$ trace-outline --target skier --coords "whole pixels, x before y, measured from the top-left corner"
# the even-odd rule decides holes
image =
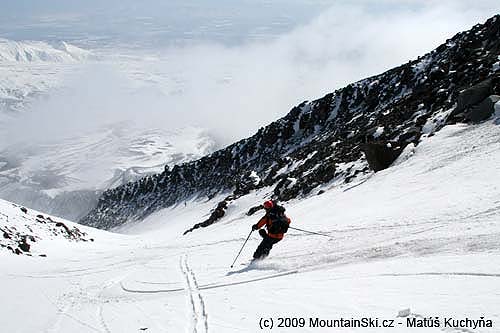
[[[267,229],[267,233],[264,229],[259,230],[259,234],[263,239],[257,248],[253,256],[253,260],[262,259],[268,256],[270,251],[275,244],[282,240],[286,232],[291,221],[285,214],[285,208],[279,205],[274,200],[269,200],[263,203],[263,207],[267,213],[258,222],[252,226],[252,230],[257,230],[261,228],[265,225]]]

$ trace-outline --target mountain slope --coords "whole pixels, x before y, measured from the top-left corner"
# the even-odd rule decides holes
[[[233,271],[229,267],[258,217],[246,217],[247,207],[259,204],[266,189],[236,199],[223,220],[210,228],[183,236],[185,225],[202,218],[214,201],[190,200],[186,204],[160,210],[140,222],[121,226],[120,231],[132,235],[114,235],[93,230],[101,235],[100,241],[78,243],[79,247],[61,247],[60,254],[36,259],[0,251],[0,284],[3,288],[0,309],[4,331],[107,332],[193,332],[257,332],[262,318],[272,318],[277,326],[278,317],[304,319],[306,325],[295,328],[274,328],[275,332],[386,332],[384,328],[320,328],[311,326],[309,318],[322,320],[376,318],[395,321],[391,332],[464,332],[497,333],[500,321],[498,302],[500,270],[496,264],[500,256],[500,189],[497,180],[500,176],[500,109],[496,118],[477,125],[458,124],[447,126],[433,136],[424,138],[417,147],[408,146],[391,168],[378,172],[360,186],[335,187],[320,195],[285,203],[293,226],[326,234],[331,238],[290,230],[280,243],[276,244],[267,260],[251,266],[239,265],[248,261],[261,239],[256,233],[252,234]],[[492,321],[491,325],[474,328],[459,323],[451,327],[443,327],[446,318]],[[406,321],[438,317],[440,327],[411,328]],[[25,320],[24,313],[31,313],[30,320]]]
[[[139,220],[162,208],[181,202],[193,196],[212,197],[219,193],[233,193],[233,198],[258,188],[272,188],[273,196],[281,201],[321,192],[321,185],[348,182],[358,175],[370,171],[361,149],[368,142],[378,142],[389,146],[399,153],[407,144],[418,144],[422,135],[431,135],[442,127],[456,102],[461,91],[487,79],[493,91],[500,92],[497,73],[500,50],[500,16],[496,15],[482,25],[476,25],[471,30],[458,34],[433,51],[420,58],[376,76],[357,82],[309,103],[305,102],[294,108],[283,118],[258,131],[255,135],[193,162],[177,165],[171,170],[104,192],[95,209],[80,222],[101,228],[111,228],[131,220]],[[260,181],[255,183],[255,173]],[[454,121],[464,119],[457,116]]]
[[[27,144],[12,144],[4,148],[0,147],[0,197],[51,214],[72,220],[77,220],[88,213],[96,204],[101,192],[164,170],[164,164],[171,165],[195,159],[214,151],[216,144],[213,138],[200,128],[186,128],[173,131],[151,130],[143,130],[124,123],[119,123],[96,131],[54,142],[34,142]]]

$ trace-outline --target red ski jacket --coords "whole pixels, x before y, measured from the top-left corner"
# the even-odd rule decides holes
[[[257,225],[259,229],[263,227],[265,225],[267,229],[271,226],[272,222],[270,218],[266,214],[265,216],[261,218],[257,224]],[[283,233],[275,234],[269,233],[268,231],[268,236],[272,238],[279,239],[283,239],[284,235]],[[291,222],[290,218],[288,218],[287,216],[288,224],[292,223]]]

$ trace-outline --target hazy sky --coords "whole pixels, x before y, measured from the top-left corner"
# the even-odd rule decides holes
[[[3,0],[2,9],[0,13],[0,36],[13,39],[54,39],[61,38],[84,45],[94,46],[97,42],[111,44],[137,44],[142,47],[165,45],[189,41],[215,41],[227,44],[236,44],[251,39],[255,40],[277,35],[290,30],[297,25],[306,23],[328,7],[333,1],[317,0],[275,0],[271,1],[257,0],[141,0],[89,0],[85,1],[67,0],[21,0],[11,1]]]
[[[27,30],[21,25],[12,25],[11,29],[1,29],[0,35],[21,35],[30,31],[41,40],[51,30],[50,38],[60,39],[91,40],[94,48],[108,48],[114,56],[129,52],[111,37],[135,45],[134,57],[90,66],[78,74],[67,78],[65,88],[33,104],[30,113],[19,121],[24,129],[32,127],[30,133],[36,136],[41,127],[44,138],[60,132],[79,133],[112,122],[129,120],[146,127],[157,126],[169,129],[190,125],[204,126],[223,138],[225,144],[252,134],[260,127],[284,115],[294,106],[305,100],[314,99],[354,81],[373,75],[425,54],[455,34],[500,12],[500,2],[496,0],[470,1],[454,0],[308,1],[304,0],[246,1],[114,1],[45,1],[26,0],[10,2],[0,15],[2,27],[13,20],[30,21],[34,26],[42,24],[44,29]],[[130,72],[142,74],[131,77]],[[153,48],[156,56],[150,57]]]

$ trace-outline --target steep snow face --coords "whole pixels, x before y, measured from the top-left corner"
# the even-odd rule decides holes
[[[186,128],[175,131],[142,130],[123,123],[108,127],[81,137],[75,137],[53,143],[41,143],[35,142],[27,144],[17,143],[11,146],[6,146],[0,150],[0,197],[21,204],[56,215],[75,220],[86,214],[96,203],[101,191],[118,186],[154,173],[162,172],[165,166],[186,162],[209,153],[215,149],[216,143],[212,137],[199,128]]]
[[[247,217],[245,212],[269,195],[269,189],[262,189],[235,200],[228,208],[227,214],[218,223],[182,236],[182,232],[196,221],[201,221],[206,213],[221,197],[210,200],[188,200],[186,204],[160,210],[139,223],[128,223],[119,230],[131,235],[112,238],[112,234],[102,233],[101,240],[88,244],[85,252],[73,247],[45,258],[29,258],[0,251],[0,280],[3,290],[0,311],[3,315],[2,328],[7,331],[36,331],[107,332],[138,331],[257,332],[261,318],[272,318],[276,326],[280,317],[305,318],[305,325],[293,330],[303,332],[333,331],[385,333],[384,328],[313,328],[309,319],[358,319],[369,317],[394,321],[393,332],[414,332],[420,329],[408,328],[408,321],[438,316],[440,327],[422,328],[422,332],[464,332],[497,333],[500,321],[498,302],[500,272],[497,263],[500,259],[500,188],[496,180],[500,177],[500,127],[494,119],[479,125],[455,125],[445,127],[433,136],[424,138],[419,146],[407,148],[393,167],[374,174],[361,184],[332,188],[321,195],[288,202],[285,207],[294,227],[322,233],[330,237],[309,234],[291,229],[280,243],[276,244],[266,260],[250,266],[246,265],[261,238],[253,232],[233,270],[229,267],[258,217]],[[480,320],[482,316],[493,327],[444,327],[446,318]],[[20,312],[33,314],[29,320],[20,320]],[[290,328],[276,328],[276,332],[289,332]]]
[[[495,180],[500,174],[500,126],[496,117],[480,125],[470,125],[460,124],[447,126],[432,136],[425,136],[419,146],[408,146],[391,168],[373,174],[361,182],[328,188],[325,193],[302,200],[293,200],[286,204],[287,212],[292,218],[294,226],[311,230],[323,231],[335,238],[346,242],[336,242],[335,246],[349,248],[352,244],[346,241],[354,234],[364,234],[364,230],[380,226],[383,230],[372,232],[388,239],[396,235],[387,230],[402,228],[402,232],[408,228],[428,229],[437,237],[446,237],[447,233],[459,235],[463,232],[485,236],[483,246],[500,246],[489,243],[500,230],[500,223],[494,222],[500,213],[499,196],[500,189]],[[246,229],[258,216],[246,216],[249,207],[259,204],[270,195],[271,189],[267,188],[241,197],[228,207],[228,215],[206,230],[201,229],[181,238],[168,234],[180,234],[186,220],[201,220],[204,212],[191,209],[173,208],[162,210],[141,222],[131,222],[117,229],[121,232],[147,234],[165,240],[169,237],[181,241],[187,240],[190,245],[215,241],[223,235],[243,235]],[[361,235],[352,238],[351,242],[367,242]],[[301,249],[306,252],[319,245],[310,244]],[[190,205],[205,207],[195,200]],[[298,242],[296,250],[306,244]],[[406,251],[402,243],[399,251]],[[325,247],[331,244],[326,238]],[[318,248],[318,254],[326,248]],[[342,234],[352,232],[351,236]],[[486,235],[491,231],[492,237]],[[164,227],[165,233],[160,232]]]

